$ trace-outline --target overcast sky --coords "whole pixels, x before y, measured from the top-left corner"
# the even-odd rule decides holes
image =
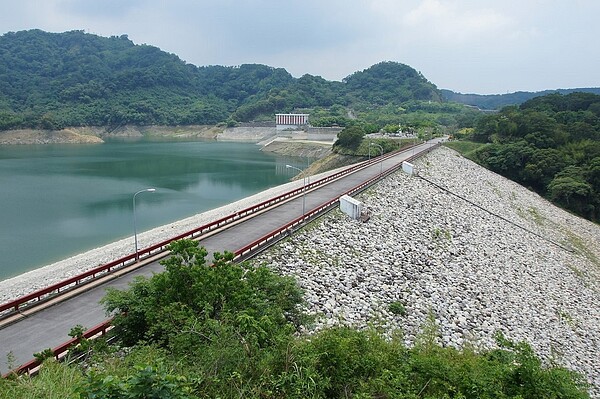
[[[330,80],[338,80],[381,61],[398,61],[414,68],[439,87],[465,93],[489,94],[550,89],[600,86],[600,0],[258,0],[0,0],[0,33],[36,28],[53,32],[79,30],[104,36],[127,34],[136,44],[150,44],[177,55],[187,62],[197,65],[235,65],[255,63],[284,68],[296,77],[306,74],[318,75]]]

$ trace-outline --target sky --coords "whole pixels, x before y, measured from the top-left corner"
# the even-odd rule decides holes
[[[284,68],[295,77],[310,74],[337,81],[382,61],[394,61],[412,66],[438,87],[464,93],[501,94],[510,92],[600,86],[600,0],[191,0],[0,0],[0,34],[30,29],[40,29],[51,32],[79,30],[103,36],[127,35],[135,44],[148,44],[177,55],[186,62],[199,66],[212,65],[233,66],[252,63]]]

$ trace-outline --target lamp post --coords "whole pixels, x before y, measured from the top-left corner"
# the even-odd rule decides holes
[[[137,236],[136,221],[136,196],[141,193],[144,192],[154,192],[157,190],[154,188],[146,188],[148,189],[144,189],[137,192],[133,195],[133,220],[134,230],[135,252],[135,256],[136,262],[139,261],[138,246]]]
[[[307,177],[303,176],[303,191],[302,210],[302,214],[304,217],[305,213],[305,207],[306,187],[306,178]],[[286,168],[290,169],[294,169],[300,172],[301,173],[305,172],[301,169],[288,164],[286,164]]]
[[[383,149],[381,145],[375,143],[371,143],[368,145],[373,146],[375,146],[379,148],[381,153],[381,157],[383,156]],[[383,158],[381,158],[380,164],[380,174],[382,174],[382,166]]]

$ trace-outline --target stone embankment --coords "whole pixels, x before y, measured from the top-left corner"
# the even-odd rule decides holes
[[[145,126],[124,125],[113,127],[90,126],[82,127],[72,127],[59,130],[47,130],[23,129],[0,131],[0,145],[37,144],[53,144],[102,143],[106,139],[165,139],[212,139],[222,141],[242,141],[255,142],[264,145],[276,140],[296,143],[305,142],[308,149],[320,145],[331,145],[337,136],[340,129],[336,128],[310,128],[306,130],[290,131],[279,131],[273,126],[247,126],[227,128],[209,125],[169,126],[161,126],[157,125]],[[283,145],[270,150],[276,153]]]
[[[258,142],[277,136],[277,129],[273,126],[271,127],[233,127],[224,129],[216,138],[221,141],[243,141]]]
[[[0,145],[55,144],[74,144],[103,143],[105,139],[113,139],[166,138],[181,139],[192,138],[215,139],[222,129],[212,126],[199,125],[181,126],[141,126],[125,125],[116,127],[102,127],[94,126],[65,128],[60,130],[46,130],[24,129],[0,131]]]
[[[407,345],[414,343],[430,314],[435,318],[442,344],[457,347],[472,345],[479,348],[495,347],[494,335],[500,331],[510,340],[527,341],[541,357],[581,372],[595,385],[594,396],[600,398],[600,227],[557,208],[537,195],[514,183],[482,168],[445,147],[416,162],[422,176],[450,191],[445,191],[418,177],[395,173],[358,197],[373,215],[366,224],[352,220],[338,211],[331,213],[261,255],[257,262],[265,262],[281,273],[294,276],[305,291],[308,312],[318,317],[314,329],[337,325],[366,326],[373,323],[386,331],[401,330]],[[406,310],[404,316],[389,312],[389,303],[400,302]],[[484,208],[479,208],[449,193],[455,193]]]
[[[320,159],[330,154],[332,146],[340,129],[328,128],[310,128],[303,130],[277,130],[275,126],[241,126],[224,129],[216,138],[220,141],[245,141],[256,142],[262,147],[261,151],[275,153],[279,155],[312,158]]]
[[[280,155],[287,156],[302,157],[312,159],[320,159],[332,154],[332,144],[325,142],[312,142],[302,141],[280,140],[274,140],[260,148],[264,152],[271,152]]]

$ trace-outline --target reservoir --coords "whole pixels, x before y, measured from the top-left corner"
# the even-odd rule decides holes
[[[253,143],[205,141],[123,141],[100,144],[0,146],[0,280],[46,265],[126,237],[132,237],[133,253],[133,196],[137,191],[156,187],[156,192],[142,192],[136,196],[137,233],[227,204],[288,181],[297,171],[285,168],[285,163],[304,169],[309,161],[301,158],[280,157],[260,151],[260,147]]]

